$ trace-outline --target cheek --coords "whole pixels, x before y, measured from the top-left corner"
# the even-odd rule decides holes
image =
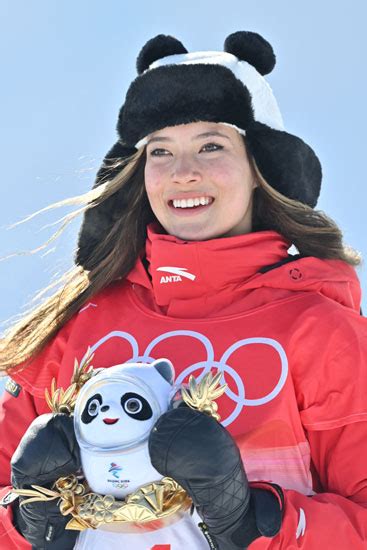
[[[252,196],[254,185],[254,177],[248,164],[240,165],[234,163],[223,167],[220,180],[222,189],[229,196],[245,198]]]
[[[144,174],[146,191],[149,198],[155,196],[162,191],[163,187],[164,176],[160,167],[148,165],[146,165]]]
[[[239,182],[246,182],[250,177],[250,168],[246,162],[238,162],[237,158],[229,155],[227,157],[218,159],[205,166],[205,175],[218,186],[225,189],[236,188],[239,184]]]

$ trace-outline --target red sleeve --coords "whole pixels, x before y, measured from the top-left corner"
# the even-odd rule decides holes
[[[76,315],[60,330],[55,338],[38,354],[21,369],[17,370],[11,377],[20,385],[21,389],[17,397],[10,395],[6,390],[0,400],[0,500],[10,491],[10,460],[20,440],[30,424],[39,415],[49,411],[44,398],[45,388],[50,388],[52,378],[58,376],[61,362],[71,329],[76,319]],[[12,523],[12,512],[11,505],[6,508],[0,506],[0,550],[28,550],[32,547],[15,529]]]
[[[363,550],[367,550],[367,468],[366,464],[367,448],[367,422],[358,422],[343,427],[325,431],[313,431],[308,434],[314,468],[318,477],[317,482],[321,492],[313,496],[309,497],[291,490],[284,491],[285,500],[283,524],[279,535],[270,540],[263,538],[257,540],[250,547],[255,550],[273,550],[294,548],[309,550],[319,550],[325,548]]]
[[[299,384],[302,395],[300,414],[310,447],[315,496],[307,496],[291,490],[285,490],[284,517],[280,534],[271,540],[263,538],[257,540],[251,546],[251,550],[273,550],[294,548],[307,550],[334,549],[367,550],[367,354],[366,319],[359,318],[356,329],[342,324],[337,336],[341,342],[348,341],[348,345],[323,364],[321,360],[317,362],[317,369],[308,368],[307,372],[303,371]]]
[[[4,497],[10,489],[10,460],[21,438],[32,421],[38,414],[36,410],[33,397],[22,388],[18,397],[14,397],[5,391],[0,402],[0,498]],[[12,523],[12,514],[11,505],[6,508],[0,506],[0,548],[3,550],[29,550],[31,546],[16,530]]]

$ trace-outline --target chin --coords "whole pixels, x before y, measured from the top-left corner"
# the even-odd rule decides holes
[[[172,228],[166,232],[182,240],[189,241],[202,241],[215,239],[224,236],[223,232],[205,229],[198,229],[200,228],[194,229],[195,228],[185,229]]]
[[[236,236],[243,234],[249,233],[252,231],[251,224],[247,224],[242,226],[238,225],[220,228],[218,227],[208,227],[208,225],[203,226],[199,224],[192,224],[187,227],[179,227],[172,224],[170,227],[166,227],[165,229],[167,233],[182,240],[189,241],[203,241]]]

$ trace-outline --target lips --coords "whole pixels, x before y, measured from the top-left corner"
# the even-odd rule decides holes
[[[168,198],[168,202],[169,206],[179,209],[180,208],[191,208],[200,206],[205,206],[215,201],[214,197],[207,195],[201,195],[195,196],[197,195],[184,196],[180,196],[175,196],[169,199]]]
[[[204,205],[200,205],[192,207],[183,208],[177,207],[179,208],[175,207],[174,208],[173,201],[169,201],[168,205],[169,207],[170,212],[175,216],[180,217],[193,217],[211,208],[214,202],[214,198],[209,204]]]
[[[119,418],[104,418],[103,421],[106,424],[111,425],[116,423],[117,421],[118,423]]]
[[[214,197],[204,196],[198,197],[192,197],[178,198],[174,198],[170,200],[170,204],[177,208],[191,208],[195,207],[208,205],[214,201]]]

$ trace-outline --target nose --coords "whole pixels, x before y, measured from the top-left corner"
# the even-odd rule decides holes
[[[107,405],[105,405],[101,407],[101,412],[105,412],[109,410],[110,407]]]
[[[172,182],[181,184],[194,183],[200,181],[201,177],[200,171],[197,163],[195,159],[190,155],[180,155],[176,156],[172,172]]]

